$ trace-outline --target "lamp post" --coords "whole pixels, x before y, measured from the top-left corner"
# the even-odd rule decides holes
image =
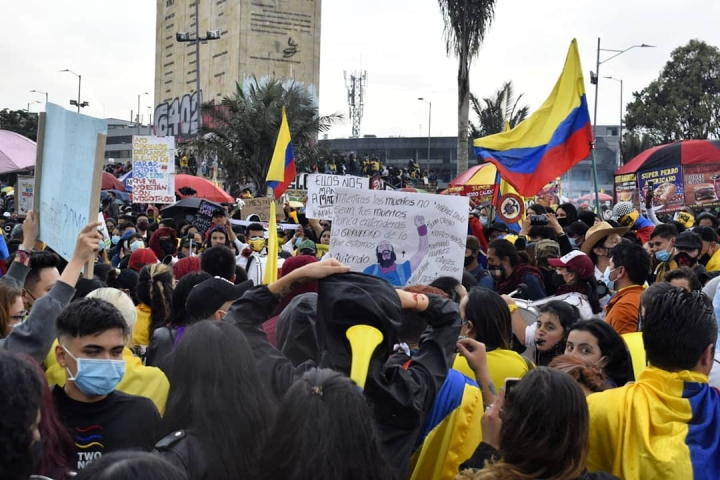
[[[78,77],[78,93],[77,100],[70,100],[71,105],[77,106],[78,113],[80,113],[80,108],[85,108],[83,107],[89,106],[89,102],[81,102],[81,75],[74,72],[68,69],[60,70],[61,73],[66,72],[70,73]]]
[[[30,113],[30,106],[34,104],[41,103],[40,101],[34,101],[32,102],[28,102],[27,107],[27,112]]]
[[[137,117],[137,121],[138,135],[140,135],[140,126],[141,128],[140,121],[140,104],[141,96],[145,95],[149,95],[148,91],[143,93],[139,94],[138,95],[138,102]]]
[[[198,122],[197,135],[200,136],[200,127],[201,115],[199,114],[201,97],[200,96],[200,55],[199,50],[201,42],[205,42],[211,40],[218,40],[221,38],[221,34],[219,30],[207,31],[206,36],[204,37],[200,37],[199,14],[199,0],[195,0],[195,35],[193,39],[188,32],[180,32],[176,33],[176,41],[183,43],[187,42],[188,43],[195,44],[196,48],[195,56],[196,60],[196,88],[198,107]]]
[[[597,118],[600,65],[609,61],[635,48],[654,48],[654,46],[645,44],[635,45],[629,47],[623,50],[605,49],[601,49],[601,39],[598,38],[597,54],[596,61],[596,72],[591,72],[591,83],[595,85],[595,96],[593,122],[593,142],[597,142]],[[594,154],[594,146],[593,144],[592,155],[593,178],[595,193],[595,199],[596,209],[599,213],[599,194],[597,174],[597,163]],[[615,53],[601,62],[600,58],[600,51]]]
[[[622,163],[622,142],[623,120],[624,107],[623,100],[623,80],[615,78],[611,76],[605,76],[604,78],[608,79],[613,80],[620,83],[620,115],[619,128],[618,139],[619,143],[618,148],[618,157],[617,168],[620,168]]]
[[[44,92],[33,89],[29,92],[32,93],[44,94],[45,96],[46,103],[48,103],[48,93],[46,92]]]
[[[430,171],[430,156],[431,134],[431,124],[432,106],[432,102],[427,100],[422,97],[419,97],[418,100],[427,103],[429,107],[428,131],[428,136],[427,159],[427,170],[428,176]]]

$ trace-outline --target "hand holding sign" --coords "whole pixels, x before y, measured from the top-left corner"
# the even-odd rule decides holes
[[[26,218],[23,222],[23,248],[28,251],[32,250],[38,238],[39,227],[38,216],[35,212],[31,210],[27,214]]]
[[[101,222],[94,222],[85,226],[79,234],[73,255],[73,258],[82,260],[83,264],[94,260],[100,248],[100,244],[103,240],[103,235],[97,230],[101,226]]]

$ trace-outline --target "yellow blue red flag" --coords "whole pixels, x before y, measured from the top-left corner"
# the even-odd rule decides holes
[[[503,179],[509,182],[522,195],[527,197],[534,196],[549,181],[561,175],[590,154],[592,139],[592,131],[577,43],[575,39],[571,42],[563,71],[552,92],[541,107],[529,117],[512,130],[474,140],[475,154],[496,165]]]
[[[285,109],[283,106],[282,111],[282,118],[279,133],[271,162],[266,179],[268,187],[272,188],[275,199],[280,198],[285,192],[292,181],[294,181],[296,174],[296,165],[291,141],[291,137]]]

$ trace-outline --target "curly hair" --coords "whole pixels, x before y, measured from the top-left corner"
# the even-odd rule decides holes
[[[42,400],[42,391],[41,382],[38,374],[29,362],[11,353],[4,351],[0,351],[0,389],[3,393],[0,397],[0,444],[4,445],[0,450],[0,478],[10,480],[27,479],[32,472],[33,458],[31,447],[35,440],[32,428],[38,417]]]
[[[150,307],[151,311],[150,318],[151,322],[149,336],[152,337],[152,332],[158,328],[166,325],[169,320],[173,296],[174,282],[173,272],[169,266],[162,264],[147,265],[140,271],[137,294],[141,302]]]

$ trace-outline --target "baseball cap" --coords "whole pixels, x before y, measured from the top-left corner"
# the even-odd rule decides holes
[[[317,250],[316,243],[311,240],[307,239],[303,241],[302,241],[298,247],[298,253],[302,252],[304,250],[309,250],[316,254]]]
[[[709,242],[718,243],[718,236],[716,231],[712,227],[706,226],[698,226],[692,230],[701,236],[702,241]]]
[[[504,233],[508,233],[508,228],[504,223],[500,222],[493,222],[488,229],[488,232],[493,231],[499,231]]]
[[[686,231],[681,233],[676,237],[674,246],[677,248],[690,249],[688,250],[698,249],[698,250],[702,249],[702,237],[697,233],[690,231]]]
[[[221,209],[214,209],[212,213],[212,217],[221,216],[227,216],[225,210]]]
[[[158,263],[158,259],[152,249],[148,248],[141,248],[132,253],[129,260],[128,264],[128,268],[135,271],[140,271],[144,266]]]
[[[481,246],[478,238],[472,235],[468,235],[467,238],[466,245],[466,249],[468,249],[476,251],[481,250]]]
[[[587,254],[577,251],[573,251],[560,258],[552,258],[548,259],[549,266],[558,267],[567,267],[579,276],[583,280],[587,280],[594,275],[594,264]]]
[[[253,286],[253,280],[247,280],[237,285],[221,277],[215,277],[206,280],[194,286],[191,290],[187,298],[185,307],[187,312],[196,320],[204,320],[209,318],[227,302],[233,302],[241,298],[247,290]]]

